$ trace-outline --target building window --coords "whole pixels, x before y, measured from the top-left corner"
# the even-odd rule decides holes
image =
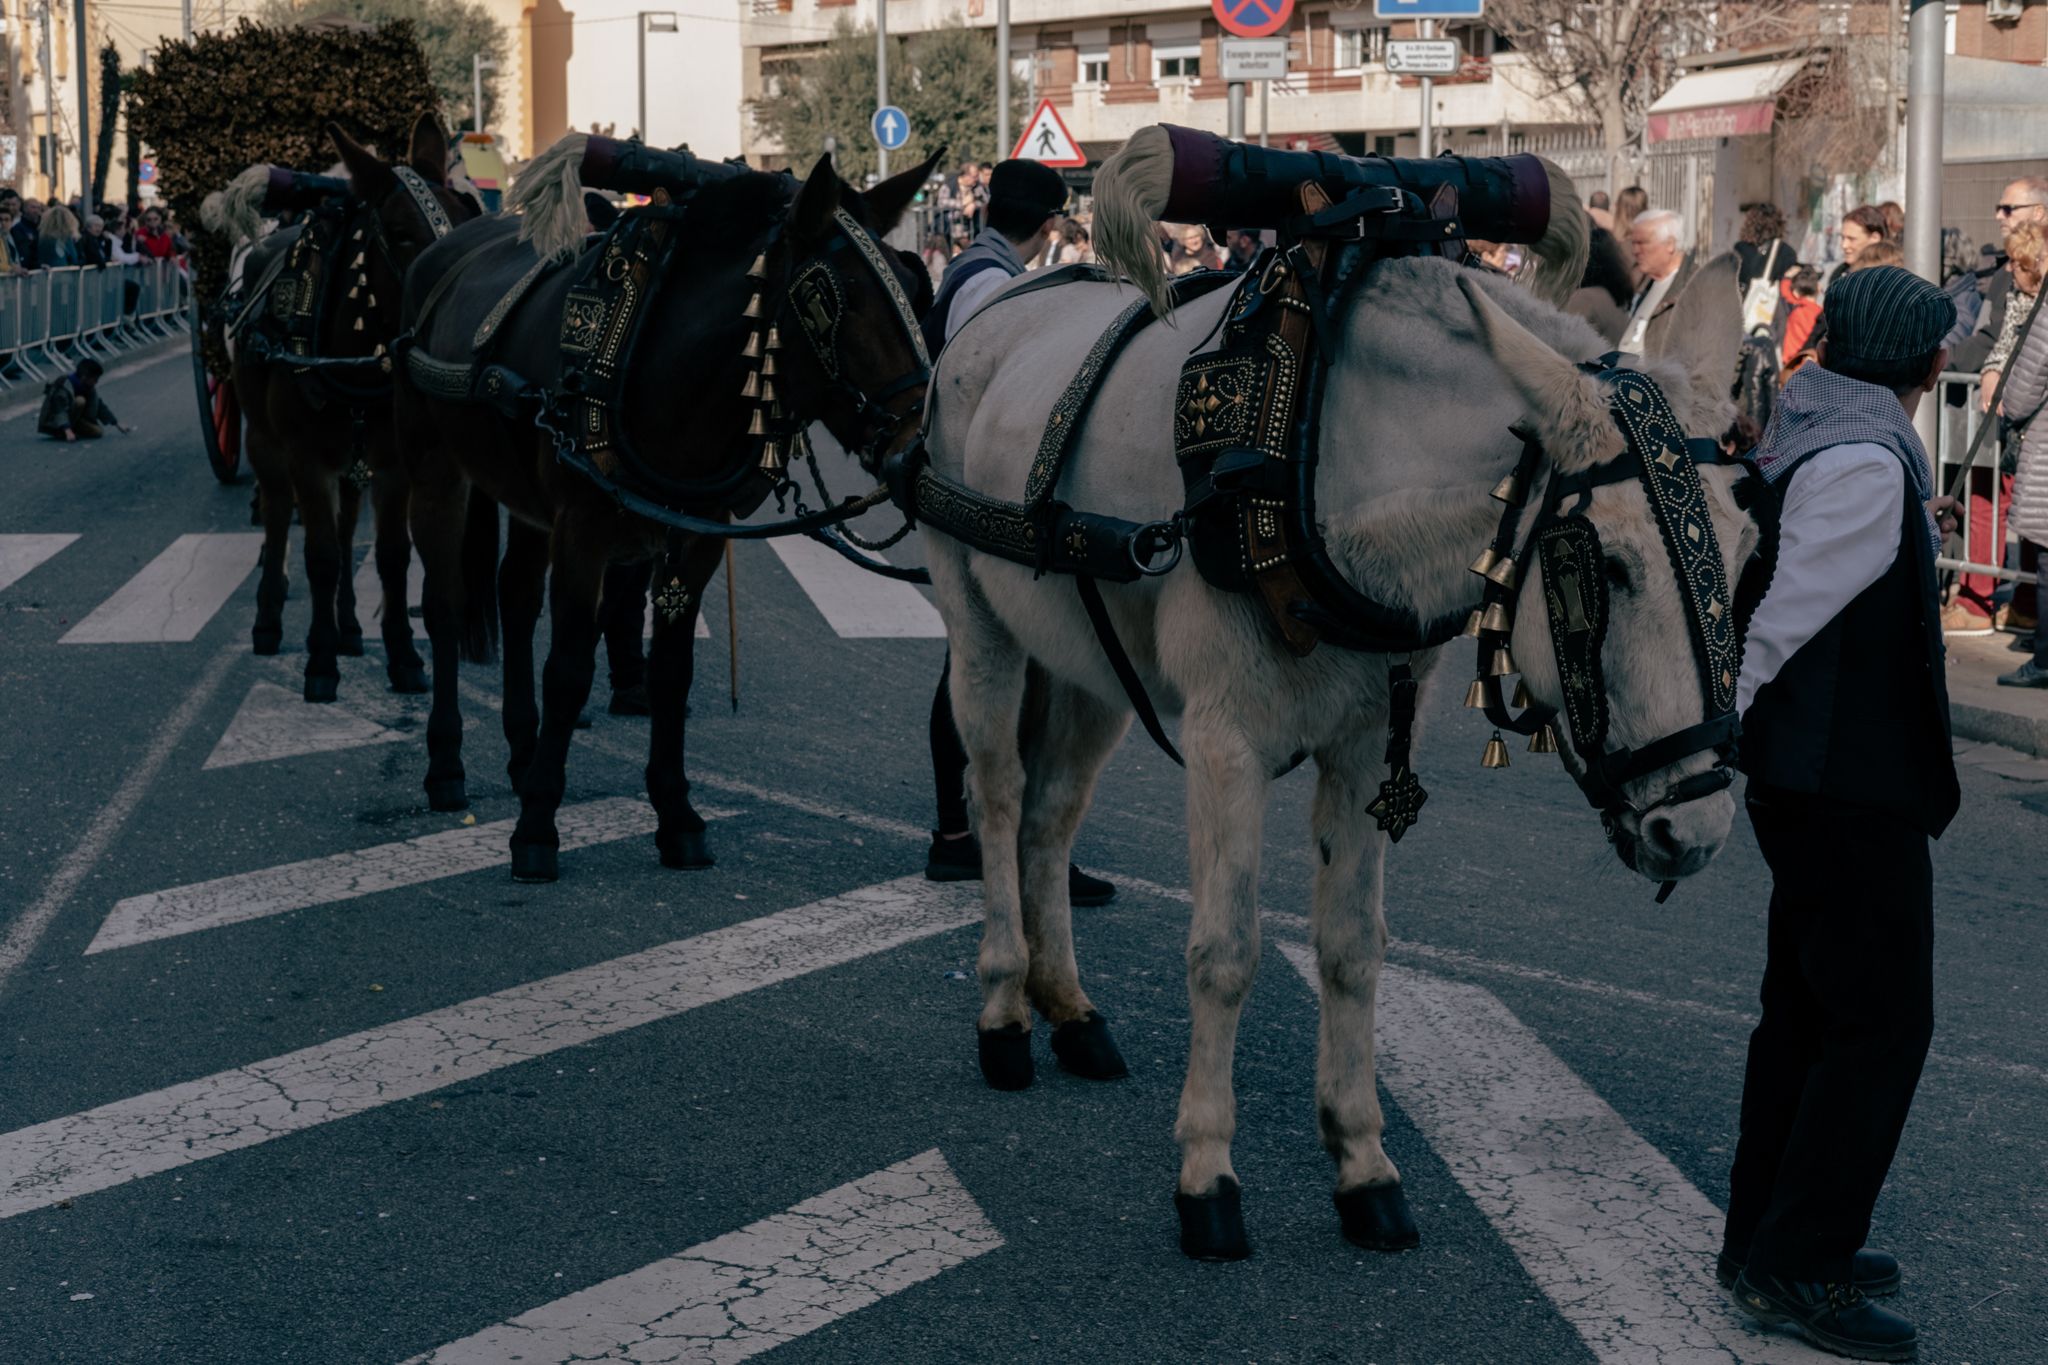
[[[1365,31],[1358,29],[1339,29],[1334,31],[1334,54],[1333,65],[1339,70],[1351,70],[1361,68],[1364,63],[1364,45]]]
[[[1395,155],[1396,147],[1396,138],[1391,135],[1375,135],[1373,139],[1373,154],[1382,157],[1391,157]]]
[[[1109,82],[1109,57],[1107,49],[1081,52],[1078,61],[1078,83],[1088,85],[1103,85]]]
[[[1389,30],[1385,25],[1372,26],[1369,22],[1370,14],[1336,12],[1332,14],[1333,68],[1340,70],[1358,70],[1366,66],[1383,63]]]
[[[1196,43],[1186,45],[1158,46],[1154,48],[1154,80],[1185,80],[1199,78],[1201,74],[1200,45]]]

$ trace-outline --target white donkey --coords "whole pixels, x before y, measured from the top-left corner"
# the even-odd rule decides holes
[[[1384,777],[1389,659],[1323,646],[1304,659],[1288,653],[1257,600],[1212,589],[1188,559],[1163,577],[1102,587],[1115,628],[1160,712],[1181,718],[1194,909],[1186,955],[1192,1042],[1176,1124],[1183,1250],[1217,1260],[1247,1255],[1232,1157],[1234,1036],[1261,952],[1256,893],[1269,783],[1306,752],[1317,765],[1312,817],[1313,939],[1322,987],[1316,1094],[1320,1138],[1337,1163],[1337,1200],[1348,1238],[1378,1250],[1414,1245],[1417,1235],[1386,1152],[1374,1075],[1374,996],[1386,945],[1381,873],[1387,842],[1366,811]],[[1555,472],[1583,471],[1623,450],[1602,384],[1573,365],[1606,349],[1590,327],[1511,283],[1436,258],[1380,262],[1344,313],[1322,414],[1318,503],[1332,557],[1353,586],[1428,619],[1475,605],[1483,583],[1467,568],[1495,531],[1502,507],[1488,495],[1522,454],[1511,423],[1533,427]],[[982,1036],[1029,1031],[1034,1008],[1054,1026],[1054,1050],[1069,1067],[1100,1078],[1124,1073],[1077,972],[1066,889],[1069,849],[1104,764],[1127,730],[1131,710],[1072,584],[979,552],[927,527],[927,557],[950,644],[953,711],[967,751],[984,855],[985,923],[979,954]],[[1129,285],[1077,283],[1000,300],[957,334],[933,382],[929,445],[935,472],[987,495],[1018,500],[1048,415],[1083,354],[1133,296]],[[1644,489],[1633,479],[1597,487],[1589,511],[1604,546],[1613,607],[1603,655],[1614,743],[1637,746],[1699,722],[1704,704],[1679,589]],[[1077,508],[1150,523],[1182,506],[1172,412],[1182,361],[1214,331],[1230,291],[1218,291],[1141,332],[1108,372],[1056,496]],[[1718,435],[1728,423],[1733,331],[1715,341],[1705,313],[1732,319],[1733,303],[1695,294],[1671,331],[1698,347],[1647,366],[1690,434]],[[1620,819],[1615,843],[1648,879],[1682,878],[1706,864],[1730,832],[1734,800],[1723,791]],[[1141,164],[1136,141],[1097,177],[1098,245],[1111,268],[1156,281]],[[1512,650],[1534,699],[1563,707],[1535,563],[1526,563]],[[1534,279],[1555,300],[1578,282],[1587,228],[1568,183],[1552,167],[1553,220]],[[1732,494],[1737,469],[1701,468],[1730,584],[1759,537]],[[1633,798],[1712,766],[1701,753],[1629,786]],[[1063,1034],[1070,1028],[1096,1038],[1093,1052]],[[1434,650],[1412,660],[1419,676],[1438,661]]]

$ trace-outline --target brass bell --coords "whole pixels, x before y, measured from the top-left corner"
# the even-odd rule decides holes
[[[765,442],[759,464],[761,470],[768,473],[779,473],[783,467],[783,458],[779,443],[773,440]]]
[[[1519,679],[1510,705],[1515,709],[1519,710],[1529,707],[1532,703],[1532,698],[1526,686],[1526,682]]]
[[[758,358],[762,355],[761,337],[758,332],[750,332],[742,352],[743,358],[751,359]]]
[[[1486,745],[1482,759],[1482,767],[1489,769],[1505,769],[1511,765],[1508,751],[1500,732],[1496,730]]]
[[[740,393],[743,399],[753,400],[759,398],[761,392],[760,375],[754,371],[749,371]]]
[[[364,265],[366,253],[359,251],[349,267],[351,269],[360,269]]]
[[[746,434],[753,436],[765,435],[767,431],[766,423],[763,414],[757,406],[753,411],[749,427]]]
[[[1478,638],[1483,627],[1483,613],[1478,609],[1474,609],[1469,615],[1464,628],[1461,633],[1464,637],[1473,638]]]
[[[766,347],[771,352],[780,349],[779,329],[772,324],[767,330]]]
[[[1476,678],[1469,683],[1464,703],[1466,709],[1482,709],[1486,706],[1487,686],[1483,680]]]
[[[1546,724],[1531,737],[1527,748],[1528,752],[1540,754],[1556,754],[1559,750],[1559,744],[1554,728]]]
[[[755,294],[750,299],[748,304],[743,312],[742,317],[750,319],[758,319],[764,316],[759,294]]]
[[[769,355],[763,359],[760,371],[764,377],[773,377],[777,372],[773,355]]]
[[[1488,604],[1484,611],[1481,624],[1483,630],[1505,634],[1512,630],[1512,619],[1503,603],[1496,601]]]
[[[1512,557],[1500,557],[1484,574],[1487,580],[1505,589],[1513,589],[1517,581],[1518,568]]]
[[[1488,546],[1469,567],[1471,572],[1484,576],[1488,574],[1501,561],[1501,557],[1493,547]]]
[[[377,305],[376,295],[372,294],[367,297],[366,303],[366,307],[374,309]]]
[[[354,321],[352,330],[359,332],[364,330],[364,321],[362,317],[358,316]]]
[[[755,258],[747,273],[747,278],[755,280],[764,280],[767,273],[767,260],[764,252]]]
[[[359,286],[352,286],[348,293],[347,298],[353,300],[358,297]]]
[[[1509,650],[1505,647],[1496,650],[1486,674],[1492,677],[1501,677],[1515,674],[1517,670]]]
[[[763,381],[760,386],[761,392],[761,401],[768,403],[776,403],[776,397],[772,381]],[[779,402],[776,406],[777,415],[780,415]]]
[[[1490,493],[1493,498],[1511,506],[1521,506],[1526,499],[1526,491],[1521,481],[1513,471],[1500,480]]]

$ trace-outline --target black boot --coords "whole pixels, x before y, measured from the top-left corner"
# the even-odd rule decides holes
[[[1869,1297],[1884,1297],[1898,1293],[1901,1282],[1901,1273],[1898,1261],[1890,1253],[1867,1248],[1854,1253],[1850,1282],[1860,1291]],[[1745,1261],[1724,1250],[1716,1259],[1716,1278],[1723,1290],[1732,1290],[1745,1266]]]
[[[935,831],[928,854],[925,872],[927,879],[938,882],[979,881],[982,876],[982,855],[978,839],[971,834],[949,838]]]
[[[1117,895],[1114,883],[1085,874],[1077,866],[1070,864],[1069,875],[1069,896],[1071,905],[1079,907],[1094,907],[1108,904]]]
[[[1875,1304],[1852,1284],[1789,1281],[1768,1275],[1753,1275],[1746,1270],[1736,1280],[1734,1295],[1737,1305],[1766,1325],[1789,1324],[1803,1338],[1822,1349],[1854,1359],[1878,1361],[1912,1361],[1916,1355],[1917,1331],[1910,1321]]]

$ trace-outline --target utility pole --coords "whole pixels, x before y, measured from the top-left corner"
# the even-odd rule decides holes
[[[182,0],[181,8],[182,12],[181,33],[184,42],[190,43],[193,36],[193,0]]]
[[[485,70],[497,70],[497,63],[484,60],[481,53],[473,54],[472,81],[473,85],[472,122],[472,131],[484,133],[482,75]],[[642,59],[641,68],[643,74],[640,101],[640,116],[644,132],[645,116],[644,69],[644,53],[645,41],[643,33],[641,40]]]
[[[877,83],[876,110],[888,106],[888,58],[887,0],[876,0],[876,79]],[[877,141],[877,178],[887,178],[889,171],[889,150]]]
[[[637,108],[638,124],[636,135],[642,143],[651,145],[647,109],[647,36],[649,32],[674,33],[678,31],[678,21],[675,12],[640,11],[638,15],[638,101]]]
[[[997,144],[995,155],[998,160],[1008,157],[1011,149],[1010,132],[1010,79],[1011,75],[1010,34],[1010,0],[998,0],[997,11]],[[886,5],[886,0],[877,1]]]
[[[1906,222],[1904,249],[1907,269],[1936,284],[1941,282],[1942,167],[1945,27],[1944,0],[1912,0],[1908,21],[1907,118],[1905,196]],[[1941,404],[1921,403],[1916,414],[1916,427],[1928,449],[1933,450]]]
[[[1423,74],[1419,79],[1420,100],[1419,135],[1420,157],[1427,158],[1433,155],[1434,132],[1433,123],[1433,77]],[[1421,19],[1420,24],[1420,35],[1424,40],[1436,37],[1434,19]]]
[[[47,152],[39,157],[39,167],[49,179],[50,199],[57,200],[60,195],[59,163],[58,110],[55,89],[54,66],[54,47],[49,0],[43,0],[38,9],[41,31],[41,56],[44,76]]]
[[[77,62],[76,71],[79,110],[78,123],[79,158],[81,170],[80,205],[81,231],[84,217],[96,210],[92,203],[93,185],[91,158],[93,149],[90,128],[90,82],[88,78],[88,52],[86,16],[86,0],[77,0],[75,25]]]

